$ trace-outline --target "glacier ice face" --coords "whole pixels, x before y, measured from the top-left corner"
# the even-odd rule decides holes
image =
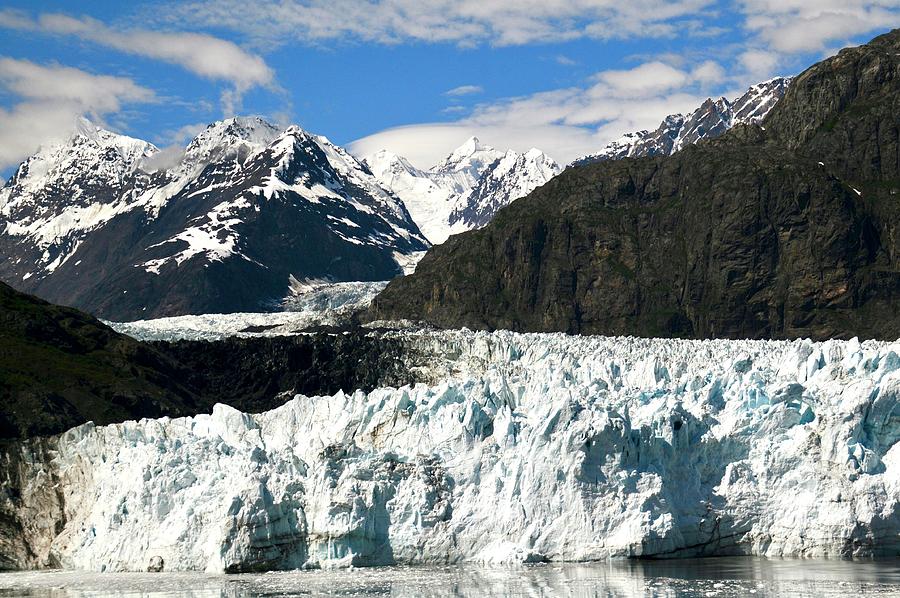
[[[323,397],[298,396],[275,410],[252,416],[219,404],[211,414],[179,419],[144,420],[102,427],[86,424],[53,439],[31,441],[6,449],[0,506],[3,521],[18,521],[18,535],[1,538],[0,558],[24,566],[56,565],[89,570],[144,570],[152,557],[163,557],[167,570],[243,571],[302,567],[401,563],[575,561],[615,557],[738,554],[813,556],[898,554],[900,490],[900,344],[850,341],[693,341],[462,331],[397,331],[412,352],[428,356],[434,384]]]

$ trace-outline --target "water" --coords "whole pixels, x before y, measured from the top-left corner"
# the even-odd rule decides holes
[[[709,559],[658,561],[628,561],[592,564],[553,564],[508,568],[448,567],[403,567],[233,575],[214,575],[195,573],[129,573],[29,572],[0,574],[0,597],[26,596],[44,598],[92,597],[105,596],[161,598],[268,598],[291,596],[360,597],[398,597],[421,598],[444,596],[467,597],[570,597],[575,598],[648,596],[671,597],[762,597],[773,596],[808,597],[900,596],[900,561],[773,560],[757,558],[717,558]]]

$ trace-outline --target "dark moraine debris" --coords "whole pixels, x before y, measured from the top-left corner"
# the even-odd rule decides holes
[[[216,341],[160,341],[151,343],[153,347],[181,364],[188,372],[185,382],[211,405],[218,401],[248,412],[260,412],[276,407],[295,394],[316,395],[329,395],[341,390],[349,392],[359,389],[369,391],[380,386],[399,386],[410,383],[407,350],[397,339],[359,330],[345,333],[319,333],[290,336],[251,338],[231,337]]]
[[[141,342],[116,332],[93,317],[74,309],[56,306],[0,283],[0,439],[53,435],[89,421],[101,425],[148,417],[176,417],[210,412],[215,403],[225,403],[243,411],[256,412],[278,407],[295,393],[324,394],[412,382],[407,365],[411,357],[398,339],[357,329],[319,332],[291,337],[253,338],[231,338],[219,341]]]

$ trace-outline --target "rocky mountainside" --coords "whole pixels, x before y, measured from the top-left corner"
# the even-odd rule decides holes
[[[89,421],[99,425],[146,417],[183,416],[212,411],[213,404],[224,403],[252,412],[275,408],[298,392],[312,395],[411,383],[410,372],[415,360],[396,340],[354,331],[259,338],[221,338],[215,341],[141,342],[119,333],[90,316],[75,309],[56,306],[0,283],[0,439],[57,434]]]
[[[0,191],[0,251],[6,258],[0,266],[0,278],[17,288],[115,320],[206,312],[255,311],[286,297],[292,279],[385,280],[400,273],[411,254],[424,250],[428,245],[399,199],[381,187],[364,166],[325,138],[291,127],[283,131],[257,118],[234,118],[212,124],[189,144],[181,156],[170,162],[150,144],[105,131],[83,120],[68,140],[46,148],[24,162]]]
[[[484,226],[500,208],[525,195],[557,174],[560,170],[558,165],[540,150],[533,149],[523,154],[510,150],[504,153],[483,144],[473,136],[441,162],[428,170],[417,169],[404,158],[384,150],[367,157],[364,162],[382,185],[401,198],[425,236],[433,243],[443,243],[450,235]]]
[[[671,156],[609,161],[568,169],[535,192],[500,211],[487,227],[455,237],[427,253],[413,276],[391,282],[375,300],[368,317],[421,319],[441,326],[657,336],[722,337],[899,337],[900,329],[900,117],[900,29],[859,47],[846,49],[800,74],[762,124],[737,126],[719,138],[685,148]]]
[[[674,114],[666,117],[655,132],[644,130],[627,134],[609,144],[600,152],[577,159],[571,164],[575,166],[628,157],[670,155],[701,140],[719,137],[734,126],[744,124],[759,124],[784,95],[792,80],[790,77],[779,77],[752,86],[738,98],[731,100],[724,98],[706,100],[700,107],[688,114]]]
[[[201,409],[201,402],[195,391],[181,383],[185,371],[178,363],[149,346],[117,333],[88,315],[73,309],[52,305],[0,283],[0,438],[53,434],[87,421],[103,424],[134,418],[193,413]]]

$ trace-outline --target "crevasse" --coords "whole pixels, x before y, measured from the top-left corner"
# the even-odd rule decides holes
[[[622,557],[739,554],[811,556],[898,554],[900,484],[899,344],[850,341],[686,341],[531,334],[420,331],[400,332],[412,353],[430,355],[429,384],[323,397],[298,396],[273,411],[251,416],[219,404],[211,415],[78,427],[51,441],[23,443],[9,450],[0,514],[22,523],[21,547],[9,542],[0,548],[24,565],[51,564],[90,570],[144,570],[152,557],[162,557],[168,569],[227,571],[400,563],[571,561]]]

